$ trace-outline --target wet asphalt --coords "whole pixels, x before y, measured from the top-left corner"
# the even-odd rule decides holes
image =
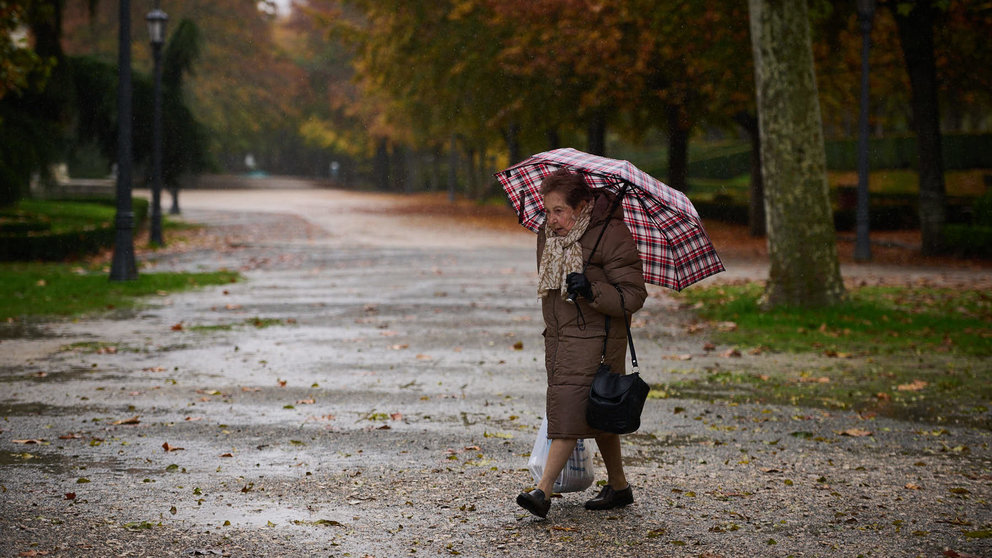
[[[640,433],[625,437],[624,454],[637,503],[623,510],[587,513],[581,505],[596,489],[555,499],[549,520],[534,519],[512,502],[517,492],[534,484],[525,466],[543,411],[545,382],[532,234],[485,230],[435,216],[402,215],[400,198],[314,189],[191,191],[184,194],[184,220],[211,225],[213,243],[144,257],[145,271],[237,269],[244,278],[233,284],[153,297],[140,309],[62,321],[6,324],[0,344],[0,556],[858,556],[942,556],[946,551],[992,557],[992,460],[989,431],[967,427],[946,427],[793,407],[735,405],[694,400],[650,399]],[[665,292],[655,290],[634,326],[643,375],[650,382],[666,381],[713,366],[764,367],[795,365],[782,355],[746,355],[730,364],[716,351],[704,351],[705,337],[685,333],[693,317]],[[870,436],[840,435],[853,427],[869,430]]]

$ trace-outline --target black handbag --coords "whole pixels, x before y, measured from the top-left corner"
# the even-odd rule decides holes
[[[639,370],[628,319],[624,311],[624,319],[631,356],[633,370],[632,374],[613,373],[605,362],[606,354],[606,345],[609,335],[610,316],[606,317],[606,337],[604,341],[602,361],[592,383],[586,414],[586,420],[590,427],[612,433],[623,434],[635,432],[640,427],[640,416],[650,389],[648,385],[639,375]],[[623,297],[621,293],[621,304],[623,307]]]

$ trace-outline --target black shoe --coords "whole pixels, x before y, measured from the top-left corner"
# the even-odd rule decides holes
[[[634,502],[632,490],[629,485],[624,489],[620,491],[616,491],[609,485],[605,485],[597,496],[585,503],[585,508],[589,510],[606,510],[624,507]]]
[[[518,495],[516,501],[518,505],[535,515],[542,518],[546,518],[551,505],[550,499],[546,497],[542,490],[536,489],[530,492],[524,492]]]

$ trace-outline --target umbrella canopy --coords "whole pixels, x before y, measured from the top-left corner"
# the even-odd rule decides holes
[[[537,154],[496,174],[518,215],[521,224],[536,233],[546,220],[540,186],[543,178],[561,168],[582,174],[592,188],[605,188],[618,194],[628,185],[622,200],[624,219],[637,245],[643,264],[645,281],[679,291],[690,285],[725,269],[701,223],[695,208],[683,193],[669,187],[626,161],[596,156],[570,148],[563,148]]]

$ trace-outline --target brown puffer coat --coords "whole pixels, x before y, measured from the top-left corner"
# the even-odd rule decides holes
[[[623,373],[626,369],[627,332],[622,321],[621,299],[617,286],[622,291],[626,310],[629,315],[641,308],[647,296],[639,253],[619,209],[607,225],[607,229],[590,261],[591,251],[602,229],[613,199],[609,193],[601,192],[596,197],[589,227],[580,240],[584,261],[589,261],[586,273],[594,296],[592,302],[580,296],[575,304],[563,300],[559,291],[550,291],[542,301],[545,328],[544,332],[546,353],[545,358],[548,382],[546,410],[549,438],[589,438],[601,433],[587,425],[585,416],[591,382],[599,366],[605,333],[606,315],[612,316],[606,351],[606,362],[614,372]],[[538,236],[537,259],[539,265],[546,241],[543,227]]]

